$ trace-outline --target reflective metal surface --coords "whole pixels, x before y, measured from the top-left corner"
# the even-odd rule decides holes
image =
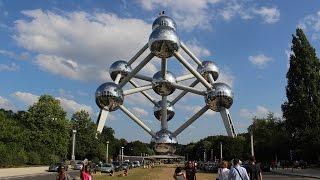
[[[176,83],[176,78],[174,74],[169,71],[166,72],[165,79],[162,78],[162,72],[160,71],[153,76],[152,85],[153,83],[153,90],[158,94],[162,96],[166,96],[172,94],[175,90],[176,89],[172,84],[172,83]]]
[[[168,26],[175,30],[176,32],[176,25],[175,21],[171,18],[167,16],[159,16],[153,23],[152,27],[152,31],[154,31],[157,27],[162,26]]]
[[[121,74],[121,78],[119,79],[122,79],[128,75],[132,70],[131,66],[129,66],[127,62],[123,60],[121,60],[114,62],[111,66],[109,71],[110,75],[110,76],[114,82],[114,79],[115,81],[117,75],[120,74]]]
[[[96,103],[100,109],[103,109],[109,111],[113,111],[118,109],[119,105],[122,105],[124,100],[123,92],[122,89],[117,89],[117,84],[116,84],[112,82],[108,82],[103,84],[98,87],[95,93],[95,97]]]
[[[176,146],[178,142],[177,143],[176,137],[173,137],[171,132],[167,130],[163,129],[156,133],[156,137],[151,140],[153,142],[155,142],[154,149],[157,154],[174,154],[174,153],[176,150]]]
[[[234,96],[230,86],[224,83],[214,83],[212,89],[213,90],[208,91],[207,95],[205,96],[205,100],[210,109],[214,111],[219,112],[223,109],[221,108],[226,108],[226,109],[230,108],[233,102],[233,98]]]
[[[180,45],[180,40],[175,30],[172,28],[168,26],[160,26],[154,30],[150,35],[148,44],[151,51],[156,56],[160,58],[166,58],[170,57],[179,49]]]
[[[171,102],[169,101],[167,101],[167,121],[171,120],[174,117],[175,113],[175,109]],[[159,120],[161,120],[162,114],[162,100],[158,102],[154,107],[154,116]]]
[[[205,79],[209,82],[209,78],[208,76],[210,73],[215,81],[218,79],[219,73],[219,69],[218,67],[214,62],[210,61],[203,61],[202,64],[202,66],[199,65],[197,68],[197,70],[204,78]]]

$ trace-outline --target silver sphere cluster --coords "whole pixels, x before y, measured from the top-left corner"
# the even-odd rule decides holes
[[[169,101],[167,101],[166,110],[167,108],[167,121],[169,121],[174,117],[175,113],[175,109],[171,102]],[[154,107],[154,116],[159,120],[161,120],[162,116],[162,101],[163,100],[159,101],[158,102]]]
[[[165,76],[165,78],[162,77],[162,72],[160,71],[155,74],[154,75],[152,79],[153,89],[156,93],[162,96],[167,96],[171,94],[175,91],[176,88],[171,84],[173,83],[177,83],[175,75],[169,71],[166,71]]]
[[[96,103],[100,109],[103,109],[109,111],[114,111],[118,109],[119,105],[122,105],[124,100],[123,92],[122,90],[117,88],[117,84],[116,84],[112,82],[106,82],[99,86],[96,91],[95,94]]]
[[[174,154],[174,153],[176,150],[176,145],[178,142],[176,138],[177,137],[174,137],[170,131],[163,129],[156,133],[156,137],[151,139],[151,141],[155,143],[154,150],[159,154],[163,154],[161,155],[168,154]]]
[[[205,95],[205,100],[210,109],[214,111],[219,112],[224,108],[229,109],[233,103],[233,97],[234,97],[233,93],[231,89],[227,84],[223,83],[214,83],[212,88],[209,92],[208,90],[206,97]]]
[[[171,18],[162,14],[152,23],[152,33],[150,34],[148,43],[128,62],[121,60],[114,62],[111,66],[109,71],[111,79],[115,82],[108,82],[104,83],[97,88],[95,95],[95,99],[96,103],[101,110],[110,111],[114,111],[120,108],[125,113],[152,136],[151,141],[155,143],[154,150],[159,154],[173,154],[176,150],[177,141],[176,136],[203,114],[206,110],[210,109],[217,112],[221,112],[224,123],[229,136],[236,136],[233,126],[231,118],[227,111],[233,103],[234,96],[231,88],[227,84],[214,82],[218,79],[220,71],[218,67],[213,61],[200,61],[186,48],[184,44],[180,42],[180,39],[176,32],[177,28],[175,21]],[[154,103],[154,116],[161,121],[161,130],[155,133],[123,106],[125,95],[142,92],[148,99]],[[184,124],[179,127],[176,131],[172,132],[168,130],[168,122],[174,117],[175,113],[174,104],[184,96],[186,92],[191,92],[203,96],[206,104],[200,111],[193,116]],[[189,87],[178,83],[180,81],[190,79],[190,75],[182,76],[177,78],[173,73],[167,70],[167,59],[174,55],[192,74],[191,78],[197,77],[196,83],[200,82],[208,89],[204,91],[196,89],[194,84]],[[141,75],[135,75],[155,56],[161,59],[162,70],[154,74],[152,78]],[[149,47],[151,53],[145,58],[144,62],[139,65],[133,70],[130,65]],[[198,65],[195,71],[178,52],[180,46]],[[145,91],[152,88],[158,95],[162,96],[162,100],[156,101],[149,95]],[[133,77],[148,81],[150,84],[141,87],[131,80]],[[175,99],[172,102],[167,100],[167,96],[171,95],[177,89],[184,91]],[[121,89],[129,81],[136,88],[125,91]],[[105,121],[99,121],[98,130],[101,131]]]
[[[152,26],[152,32],[149,38],[149,43],[148,41],[149,48],[155,55],[156,56],[160,58],[167,58],[171,57],[174,53],[178,51],[180,47],[180,40],[176,32],[176,24],[173,19],[167,16],[159,16],[154,22]]]

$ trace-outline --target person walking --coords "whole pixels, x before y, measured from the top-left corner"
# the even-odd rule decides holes
[[[237,158],[234,159],[234,164],[231,168],[228,175],[228,180],[249,180],[249,177],[247,173],[246,169],[240,166],[240,160]]]
[[[181,167],[177,167],[175,170],[175,172],[173,176],[174,179],[177,180],[185,180],[186,178],[183,172],[182,173],[182,168]]]
[[[196,170],[194,166],[193,165],[192,161],[188,161],[188,163],[185,168],[184,170],[186,171],[186,180],[196,180]]]
[[[226,161],[222,161],[221,166],[218,170],[216,180],[228,180],[229,171],[231,171],[227,168],[228,166],[228,162]]]
[[[65,173],[65,168],[64,164],[61,164],[58,169],[58,175],[56,176],[56,180],[72,180],[71,176],[66,172]]]
[[[251,180],[262,180],[262,175],[260,167],[256,164],[256,161],[254,156],[251,156],[250,159],[250,165],[248,167],[248,172],[250,179]]]
[[[80,177],[81,179],[82,180],[93,180],[93,178],[91,174],[91,168],[89,164],[87,164],[84,169],[81,173]]]

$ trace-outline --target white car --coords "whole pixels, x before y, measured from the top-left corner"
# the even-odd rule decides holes
[[[113,164],[107,163],[103,163],[105,164],[101,164],[97,165],[97,171],[101,171],[101,173],[111,173],[115,172],[115,168],[114,168]]]
[[[72,169],[76,170],[80,170],[84,167],[83,166],[82,162],[77,162],[74,166],[74,168]]]

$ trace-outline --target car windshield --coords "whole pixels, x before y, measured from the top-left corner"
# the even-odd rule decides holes
[[[60,166],[62,164],[60,163],[55,163],[54,166]]]
[[[112,164],[117,166],[121,164],[118,162],[112,162],[114,163]]]
[[[82,162],[78,162],[77,164],[82,164]]]

